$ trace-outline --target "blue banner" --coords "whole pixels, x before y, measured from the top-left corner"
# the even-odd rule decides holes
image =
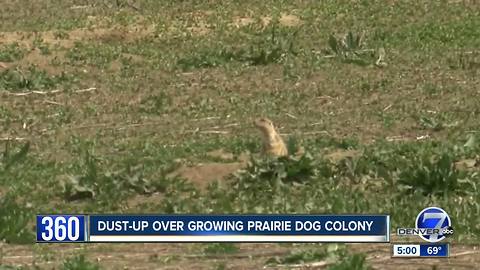
[[[445,243],[441,244],[421,244],[420,247],[420,257],[448,257],[449,255],[449,247],[448,243]]]
[[[86,217],[83,215],[37,215],[37,242],[86,242]]]
[[[90,215],[89,220],[89,240],[93,242],[389,242],[389,215],[384,215]]]

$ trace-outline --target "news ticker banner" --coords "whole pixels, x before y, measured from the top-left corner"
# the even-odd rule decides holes
[[[390,215],[37,215],[37,242],[358,242],[370,242],[385,243],[390,241]]]
[[[412,258],[419,257],[449,257],[450,251],[448,243],[444,243],[440,244],[392,244],[392,257],[408,257]]]

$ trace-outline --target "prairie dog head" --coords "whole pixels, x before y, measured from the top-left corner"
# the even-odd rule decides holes
[[[271,134],[275,132],[275,129],[272,121],[267,118],[261,117],[263,118],[258,118],[254,120],[254,124],[262,133],[267,134]]]

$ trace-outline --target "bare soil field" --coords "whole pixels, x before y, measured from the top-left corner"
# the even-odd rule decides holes
[[[0,1],[0,168],[0,269],[400,269],[480,269],[480,121],[480,4],[476,1],[242,1],[98,1],[80,0]],[[420,209],[436,205],[448,211],[455,229],[449,259],[392,259],[390,244],[115,244],[34,244],[36,213],[206,213],[360,213],[390,213],[393,228],[411,226]],[[260,116],[271,118],[290,150],[301,147],[306,152],[299,158],[286,161],[261,157],[261,138],[252,121]]]

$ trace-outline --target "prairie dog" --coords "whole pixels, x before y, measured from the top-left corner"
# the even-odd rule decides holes
[[[254,124],[260,131],[262,136],[263,148],[263,154],[270,155],[277,157],[286,156],[288,155],[288,151],[286,146],[281,136],[277,133],[271,120],[267,118],[258,118],[254,120]]]

